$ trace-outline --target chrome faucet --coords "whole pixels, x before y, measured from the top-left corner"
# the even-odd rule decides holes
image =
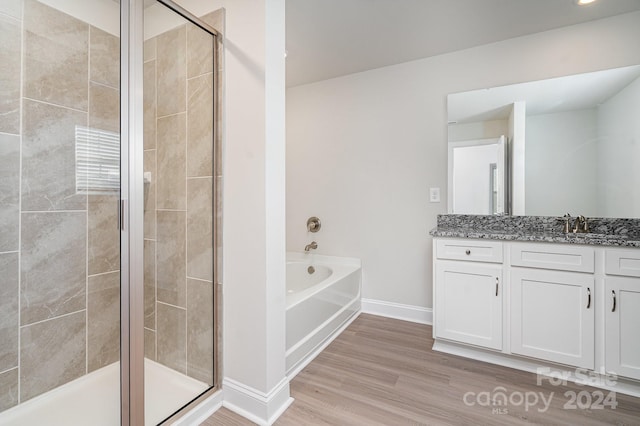
[[[309,252],[312,249],[317,249],[318,246],[317,242],[313,241],[311,243],[305,246],[304,250],[305,252]]]
[[[572,231],[574,233],[586,233],[590,232],[587,219],[582,215],[579,215],[574,222],[574,225]]]
[[[564,220],[563,233],[567,234],[570,232],[570,228],[569,221],[571,217],[572,216],[568,213],[563,216]]]

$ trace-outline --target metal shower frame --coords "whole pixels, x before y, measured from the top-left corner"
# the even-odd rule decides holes
[[[120,102],[121,164],[120,168],[121,190],[119,205],[119,217],[121,257],[121,313],[120,317],[121,331],[121,426],[144,425],[144,243],[143,207],[144,203],[143,170],[143,60],[144,38],[144,0],[120,0],[121,48],[121,98]],[[156,0],[163,5],[213,36],[213,64],[214,92],[213,119],[214,127],[212,144],[214,169],[214,179],[217,174],[215,168],[219,133],[215,130],[217,113],[217,99],[219,95],[218,68],[218,45],[222,40],[219,32],[170,0]],[[219,340],[217,333],[218,308],[215,289],[218,283],[216,265],[218,253],[215,241],[216,230],[214,225],[213,257],[214,271],[214,298],[213,302],[214,322],[213,336],[214,364],[213,387],[200,395],[184,408],[201,401],[219,390],[217,345]],[[214,213],[218,194],[214,184],[212,209]],[[171,419],[178,418],[184,411],[175,413]]]

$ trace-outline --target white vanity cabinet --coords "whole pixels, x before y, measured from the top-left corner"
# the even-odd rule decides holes
[[[502,292],[499,287],[502,279],[502,269],[500,265],[442,261],[438,263],[436,271],[437,280],[444,284],[436,294],[437,303],[441,308],[436,311],[436,337],[448,339],[492,349],[502,349]]]
[[[531,371],[537,368],[553,366],[571,374],[578,368],[598,372],[615,373],[633,392],[640,393],[640,248],[626,248],[581,244],[504,241],[464,238],[435,237],[434,244],[434,349]]]
[[[640,250],[614,250],[607,251],[605,258],[605,315],[605,365],[607,372],[622,376],[640,380]]]
[[[438,261],[435,270],[436,282],[440,283],[435,295],[437,305],[434,334],[438,338],[442,338],[497,350],[502,349],[503,323],[502,246],[500,242],[448,240],[440,240],[436,247]]]
[[[594,297],[594,279],[592,275],[579,273],[519,268],[513,268],[511,272],[510,322],[511,326],[511,353],[589,369],[594,369],[594,314],[595,310]]]
[[[594,335],[595,309],[594,248],[586,246],[579,247],[555,244],[512,243],[510,247],[510,332],[511,352],[517,354],[583,368],[594,369],[595,341]]]

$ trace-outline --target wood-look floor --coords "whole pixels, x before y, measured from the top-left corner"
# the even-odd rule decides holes
[[[362,314],[328,347],[291,381],[291,394],[296,400],[275,424],[283,426],[322,425],[516,425],[527,424],[556,425],[640,425],[640,399],[620,394],[616,395],[617,409],[565,409],[564,405],[569,401],[564,392],[587,391],[591,397],[596,389],[572,384],[565,386],[552,386],[546,381],[539,387],[534,374],[432,351],[431,327],[402,321]],[[514,401],[518,402],[517,392],[525,396],[527,392],[543,393],[547,401],[553,394],[548,411],[542,412],[544,405],[542,401],[526,410],[524,405],[508,404],[503,413],[493,412],[491,407],[466,405],[463,399],[466,392],[492,392],[498,386],[505,388],[507,395],[516,395]],[[253,425],[249,421],[223,408],[210,417],[203,425]]]

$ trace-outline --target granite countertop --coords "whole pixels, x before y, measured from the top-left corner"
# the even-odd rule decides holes
[[[437,237],[483,239],[510,241],[542,242],[589,245],[630,247],[640,247],[640,220],[634,219],[615,219],[599,218],[589,219],[592,231],[588,233],[562,233],[562,218],[554,217],[498,216],[445,215],[438,215],[438,226],[430,231],[430,235]]]

